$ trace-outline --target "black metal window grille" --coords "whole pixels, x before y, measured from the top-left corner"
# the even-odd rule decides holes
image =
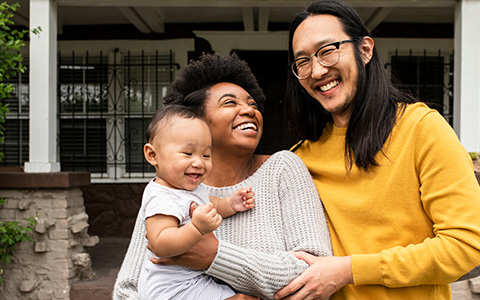
[[[143,158],[144,133],[152,115],[162,104],[162,100],[173,77],[175,64],[173,62],[172,53],[161,55],[157,52],[153,55],[148,55],[143,52],[139,55],[131,55],[129,51],[125,56],[116,51],[105,55],[90,56],[88,52],[84,55],[79,56],[73,53],[69,56],[59,55],[59,90],[58,94],[59,106],[59,152],[62,171],[87,171],[92,173],[92,177],[113,179],[150,177],[154,170]]]
[[[397,87],[405,91],[410,93],[423,102],[427,103],[430,107],[438,110],[452,126],[453,124],[453,55],[447,56],[443,56],[440,51],[435,55],[428,55],[425,49],[424,54],[419,56],[413,55],[411,50],[409,55],[399,55],[397,50],[391,58],[391,74],[396,78],[399,83]]]
[[[6,115],[6,121],[3,125],[5,128],[5,143],[0,146],[5,155],[3,159],[0,163],[1,166],[23,166],[24,162],[28,161],[29,153],[29,74],[28,69],[23,73],[19,73],[4,82],[8,84],[12,84],[13,89],[10,98],[4,99],[1,100],[3,104],[8,104],[8,108],[10,113]],[[28,67],[28,58],[23,58],[23,64]]]

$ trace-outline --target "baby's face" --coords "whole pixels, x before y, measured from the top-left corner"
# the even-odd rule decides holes
[[[156,182],[168,187],[177,189],[192,190],[196,188],[206,177],[210,172],[212,168],[211,151],[211,136],[210,131],[206,123],[199,119],[186,118],[175,117],[172,125],[169,131],[159,135],[152,143],[156,151],[156,159],[159,166],[156,168],[157,176]]]

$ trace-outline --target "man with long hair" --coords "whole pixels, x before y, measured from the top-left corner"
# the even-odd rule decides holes
[[[286,109],[293,134],[301,141],[292,149],[304,161],[312,175],[326,210],[335,257],[315,257],[305,253],[298,253],[297,257],[306,261],[311,267],[276,295],[276,299],[295,293],[287,299],[324,299],[333,294],[332,299],[451,299],[449,283],[455,281],[480,263],[480,190],[474,174],[471,159],[452,129],[438,112],[395,88],[390,81],[375,47],[375,43],[357,13],[344,3],[331,0],[315,2],[293,20],[289,38],[289,55],[291,62],[287,86]]]

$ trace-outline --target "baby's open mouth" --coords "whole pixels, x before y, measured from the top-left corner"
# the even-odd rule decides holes
[[[195,173],[187,173],[186,175],[191,178],[193,179],[197,179],[201,177],[202,175],[203,174]]]

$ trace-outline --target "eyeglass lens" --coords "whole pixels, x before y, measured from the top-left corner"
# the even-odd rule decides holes
[[[315,55],[319,63],[326,67],[330,67],[337,63],[340,57],[338,49],[335,45],[330,45],[320,49],[316,54],[311,57],[306,57],[298,59],[292,66],[292,70],[298,78],[305,78],[311,75],[312,69],[312,60]]]

